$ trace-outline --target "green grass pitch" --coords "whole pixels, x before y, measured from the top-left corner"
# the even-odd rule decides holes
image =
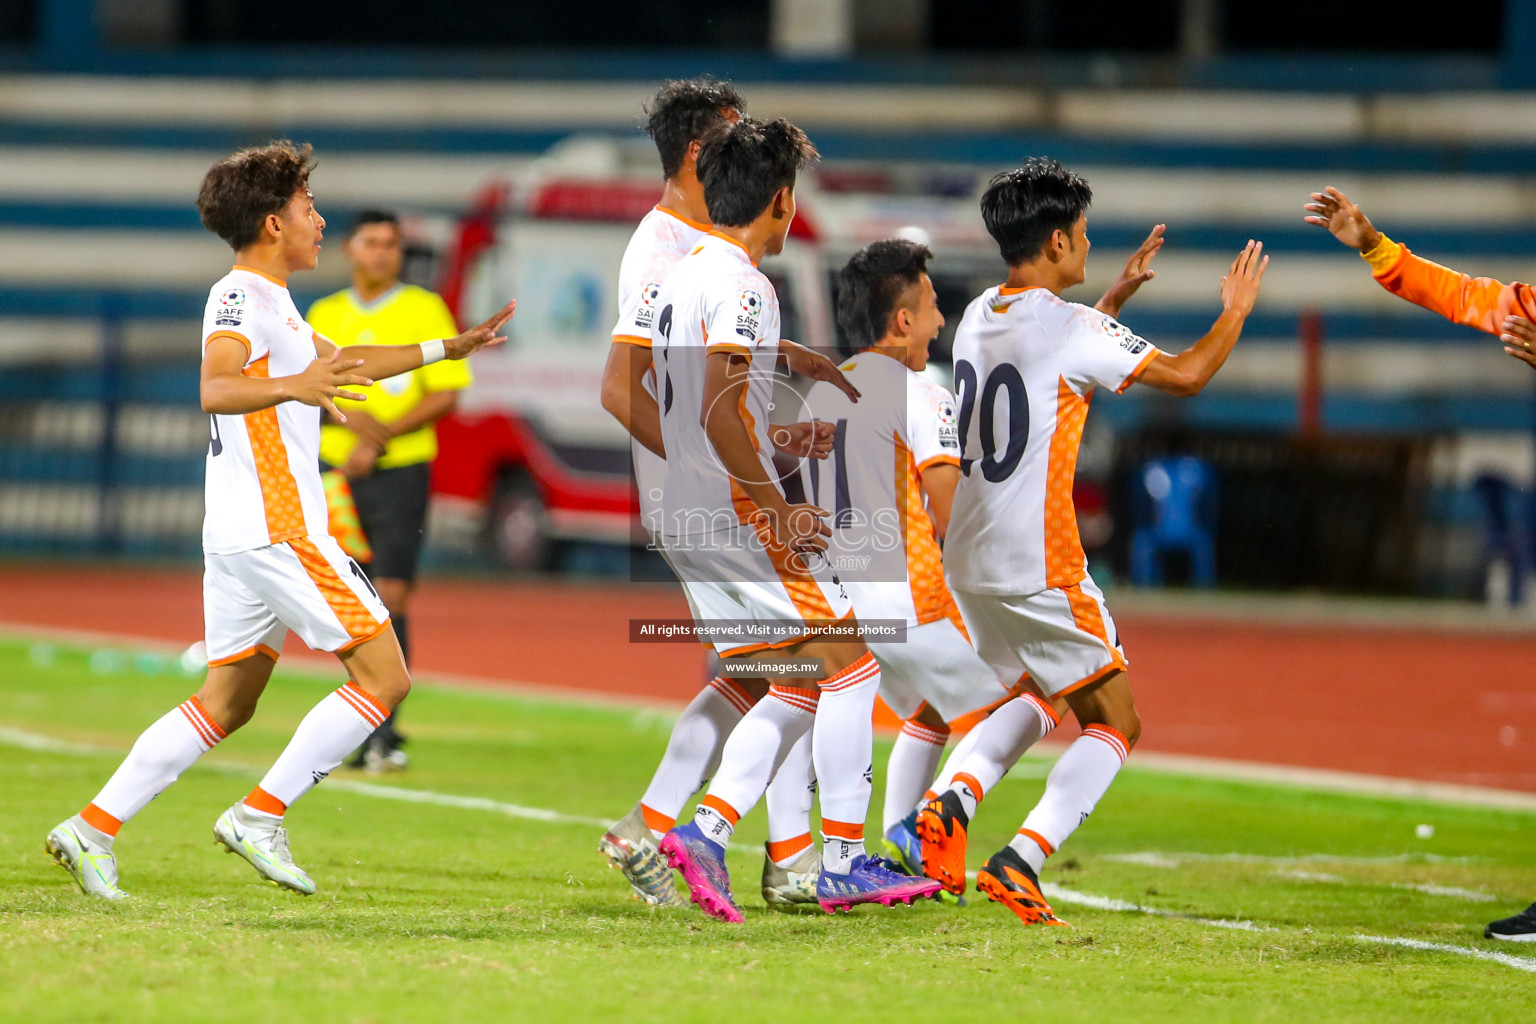
[[[1536,899],[1536,815],[1139,772],[1134,757],[1092,818],[1049,864],[1045,878],[1080,896],[1056,905],[1072,929],[1024,928],[1000,906],[865,908],[846,916],[768,912],[756,893],[761,856],[746,848],[730,856],[744,927],[640,905],[596,852],[597,822],[617,817],[635,801],[664,746],[669,718],[635,709],[420,685],[405,714],[414,762],[409,773],[377,779],[341,770],[289,814],[295,856],[321,888],[308,899],[262,884],[246,865],[212,846],[211,824],[275,756],[304,712],[340,679],[279,671],[256,717],[125,828],[117,844],[127,903],[89,902],[41,850],[45,831],[89,800],[142,727],[193,691],[198,683],[153,654],[105,651],[0,637],[0,1019],[35,1021],[744,1021],[1231,1020],[1524,1020],[1536,1013],[1536,974],[1508,962],[1395,946],[1361,938],[1409,939],[1516,957],[1536,969],[1536,947],[1482,940],[1481,926]],[[1048,761],[1027,761],[989,796],[973,826],[972,868],[1007,840],[1040,791]],[[414,802],[379,797],[368,785],[428,793]],[[743,822],[739,843],[762,842],[761,813]],[[507,804],[558,812],[550,822],[508,813]],[[1098,909],[1080,899],[1116,900],[1157,911]],[[29,737],[50,737],[73,747],[28,749]]]

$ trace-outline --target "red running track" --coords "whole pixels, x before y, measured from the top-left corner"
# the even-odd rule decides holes
[[[1144,724],[1141,749],[1275,764],[1350,771],[1536,792],[1536,636],[1461,629],[1215,620],[1138,612],[1117,615]],[[483,583],[428,579],[420,589],[411,614],[416,666],[423,675],[442,673],[681,702],[693,696],[702,680],[703,662],[697,644],[633,644],[628,641],[630,618],[687,617],[687,607],[675,585],[545,582]],[[195,571],[4,565],[0,567],[0,621],[128,635],[187,644],[202,636],[200,577]],[[289,650],[302,650],[302,642],[290,636]]]

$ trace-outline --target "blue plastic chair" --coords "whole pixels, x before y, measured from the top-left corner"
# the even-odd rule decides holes
[[[1138,586],[1156,586],[1162,583],[1161,557],[1169,551],[1187,551],[1191,561],[1193,583],[1205,589],[1215,584],[1215,545],[1216,474],[1213,468],[1202,460],[1188,455],[1174,458],[1149,460],[1137,472],[1134,479],[1136,523],[1131,542],[1131,580]]]
[[[1495,560],[1502,558],[1509,568],[1508,602],[1514,606],[1523,605],[1525,580],[1530,568],[1531,555],[1529,538],[1517,510],[1521,492],[1505,477],[1490,473],[1478,476],[1473,485],[1483,517],[1483,544],[1482,565],[1484,573]]]

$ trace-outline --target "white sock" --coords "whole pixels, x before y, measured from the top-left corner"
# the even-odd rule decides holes
[[[911,812],[916,803],[931,789],[949,734],[947,727],[941,732],[913,720],[905,722],[895,742],[889,759],[883,806],[883,831],[887,832]]]
[[[328,775],[388,717],[389,710],[354,683],[349,682],[321,700],[302,720],[289,743],[257,787],[282,805],[278,813],[290,806]],[[256,810],[271,813],[275,810],[247,799],[246,803]]]
[[[867,653],[856,662],[823,682],[812,743],[814,767],[820,788],[824,870],[845,875],[854,859],[864,854],[864,828],[872,786],[873,709],[881,672],[873,656]]]
[[[121,823],[133,817],[226,735],[205,712],[196,697],[192,697],[159,719],[141,734],[125,759],[92,802],[92,806]],[[87,821],[93,817],[86,808]]]
[[[984,723],[979,723],[961,736],[952,746],[943,766],[932,783],[929,791],[919,798],[915,806],[919,811],[932,798],[930,794],[941,792],[949,787],[956,773],[974,748],[980,736],[980,726]]]
[[[707,836],[725,845],[729,840],[737,820],[751,810],[767,789],[777,767],[784,762],[793,747],[810,729],[815,714],[817,695],[814,691],[774,685],[769,688],[768,698],[757,702],[741,720],[725,742],[718,769],[696,813],[696,820]]]
[[[812,760],[812,732],[807,732],[797,740],[776,772],[766,791],[765,802],[768,820],[767,856],[778,866],[786,867],[807,848],[814,844],[810,827],[810,812],[817,789]]]
[[[641,800],[641,808],[647,824],[658,839],[672,827],[688,800],[716,771],[726,739],[755,701],[738,683],[717,677],[710,681],[683,711],[671,732],[666,750]]]
[[[957,766],[950,786],[959,794],[969,816],[974,816],[979,800],[996,785],[1026,751],[1051,731],[1059,723],[1053,708],[1032,695],[1026,695],[1005,703],[974,729],[976,740],[964,761]]]
[[[1046,860],[1092,812],[1114,779],[1128,755],[1129,747],[1123,735],[1111,727],[1095,724],[1087,727],[1079,738],[1073,742],[1050,772],[1042,799],[1029,814],[1010,846],[1038,873]]]

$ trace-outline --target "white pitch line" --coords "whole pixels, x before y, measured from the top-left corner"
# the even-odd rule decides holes
[[[494,812],[515,818],[602,827],[607,827],[608,821],[486,799],[345,780],[328,779],[327,787],[382,799]],[[1204,918],[1069,889],[1053,883],[1042,883],[1042,891],[1053,900],[1108,911],[1135,912],[1219,928],[1255,932],[1272,932],[1280,930],[1245,920]],[[91,744],[82,744],[0,725],[0,744],[31,750],[75,756],[122,756],[122,750]],[[1418,950],[1441,952],[1495,962],[1536,974],[1536,960],[1500,953],[1410,939],[1359,934],[1348,937],[1355,941],[1389,945]],[[260,774],[258,766],[216,761],[199,766],[231,774]]]
[[[1391,888],[1415,891],[1430,895],[1448,897],[1480,902],[1497,902],[1500,897],[1484,892],[1457,887],[1428,884],[1394,883]]]
[[[1307,854],[1291,856],[1272,856],[1238,853],[1221,853],[1140,851],[1138,852],[1101,855],[1104,860],[1164,868],[1175,868],[1186,862],[1267,864],[1281,866],[1312,864],[1339,864],[1369,866],[1418,863],[1462,865],[1479,863],[1481,859],[1474,857],[1451,857],[1434,854],[1403,854],[1376,856],[1364,856],[1321,854]]]
[[[611,821],[487,799],[343,779],[330,778],[326,783],[327,790],[341,790],[382,799],[492,812],[519,819],[607,828]],[[0,726],[0,743],[36,751],[81,756],[122,756],[125,751],[96,745],[73,743],[42,735]],[[247,776],[260,776],[266,770],[258,766],[230,761],[205,761],[197,766],[217,772]]]

